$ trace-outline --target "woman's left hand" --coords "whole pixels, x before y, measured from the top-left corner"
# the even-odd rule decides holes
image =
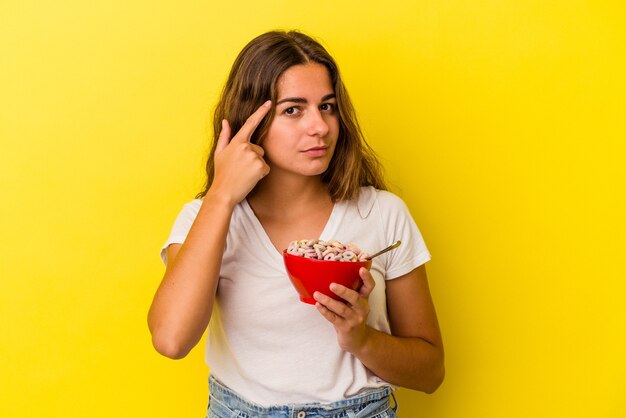
[[[317,302],[316,307],[318,310],[335,328],[339,345],[343,350],[355,354],[365,345],[370,329],[366,324],[370,309],[369,306],[368,298],[374,288],[375,284],[370,272],[365,268],[362,267],[359,272],[363,284],[358,292],[334,282],[330,286],[331,291],[346,301],[346,303],[335,300],[319,292],[315,292],[314,297]]]

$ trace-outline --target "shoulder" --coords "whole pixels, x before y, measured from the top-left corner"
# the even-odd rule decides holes
[[[195,199],[191,201],[184,204],[183,205],[178,214],[175,221],[174,228],[179,230],[181,229],[189,229],[196,217],[202,204],[202,199]]]
[[[196,199],[183,205],[176,218],[172,227],[168,238],[161,250],[161,257],[164,263],[167,265],[167,248],[172,244],[182,244],[184,241],[197,215],[202,202],[200,199]]]
[[[404,201],[400,197],[393,193],[389,191],[383,190],[376,190],[376,199],[378,203],[383,205],[390,206],[406,206]]]
[[[359,195],[356,201],[359,213],[363,218],[368,217],[374,207],[377,206],[379,210],[388,211],[405,211],[406,205],[402,199],[393,193],[385,190],[380,190],[370,186],[360,187]]]
[[[183,204],[182,208],[179,213],[178,218],[195,218],[197,215],[202,205],[203,199],[195,199]]]
[[[187,212],[192,212],[196,214],[199,210],[202,204],[203,200],[201,199],[195,199],[191,201],[184,204],[183,207],[182,211]]]

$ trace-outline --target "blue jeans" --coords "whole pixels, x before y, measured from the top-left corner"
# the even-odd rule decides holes
[[[211,375],[209,381],[209,405],[206,418],[397,418],[395,413],[397,406],[391,388],[387,386],[368,390],[363,393],[347,399],[327,404],[315,403],[280,405],[268,407],[264,407],[246,400],[225,386]],[[394,399],[394,407],[390,407],[390,398]]]

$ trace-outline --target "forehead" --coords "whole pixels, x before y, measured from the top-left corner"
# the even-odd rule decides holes
[[[323,96],[334,92],[334,90],[329,72],[324,65],[317,63],[307,63],[293,66],[288,69],[282,74],[278,80],[278,99],[286,97],[303,97],[307,95],[318,95]]]

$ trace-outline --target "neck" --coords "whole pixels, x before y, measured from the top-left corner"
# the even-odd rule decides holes
[[[328,190],[327,185],[321,182],[320,176],[279,176],[270,174],[259,182],[255,188],[248,196],[248,201],[256,211],[265,212],[265,210],[270,210],[275,214],[305,210],[310,207],[315,207],[322,203],[326,203],[330,202],[330,196]]]

